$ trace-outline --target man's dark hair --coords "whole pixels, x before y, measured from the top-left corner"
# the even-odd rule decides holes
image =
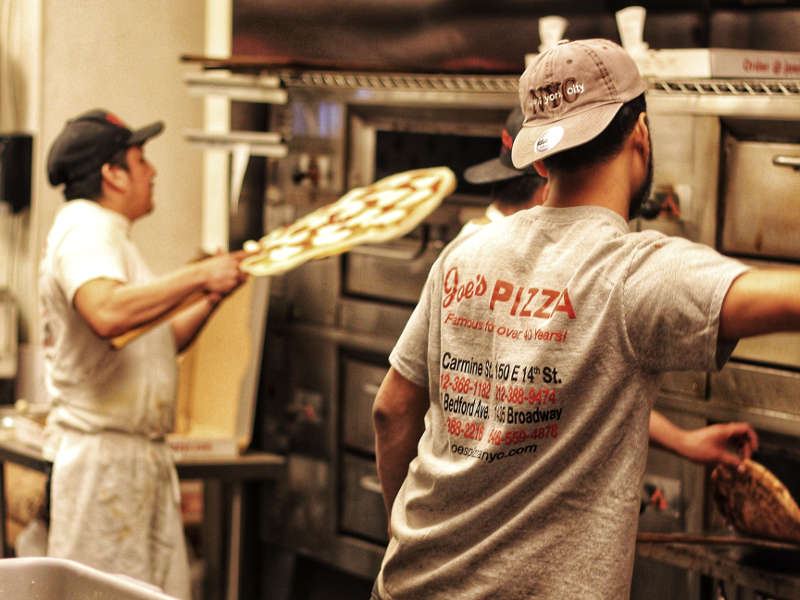
[[[549,156],[542,161],[547,170],[553,172],[569,172],[610,160],[620,152],[624,142],[632,131],[641,113],[646,111],[645,95],[641,94],[623,105],[603,132],[585,144]]]
[[[534,173],[527,173],[505,180],[493,183],[491,189],[491,195],[493,199],[506,206],[515,206],[524,204],[530,201],[533,195],[540,186],[544,184],[546,180]]]
[[[102,193],[102,166],[80,179],[69,182],[65,185],[64,194],[66,200],[81,199],[95,200],[99,199]],[[128,170],[127,159],[126,161],[128,146],[116,152],[106,163]]]

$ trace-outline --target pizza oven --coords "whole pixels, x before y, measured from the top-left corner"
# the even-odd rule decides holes
[[[800,264],[799,215],[794,202],[800,179],[800,89],[795,82],[706,80],[696,81],[652,81],[647,97],[655,157],[654,185],[644,218],[638,219],[636,228],[653,228],[699,241],[757,267],[770,268]],[[788,488],[796,500],[800,498],[800,403],[800,334],[777,334],[740,341],[727,365],[719,373],[665,373],[655,407],[680,426],[691,428],[717,422],[748,421],[759,433],[760,450],[753,458],[771,470]],[[800,597],[800,554],[795,550],[771,548],[765,545],[714,545],[709,542],[691,544],[638,544],[633,597],[779,599]],[[732,532],[711,499],[708,468],[689,463],[658,449],[650,451],[643,495],[648,500],[655,492],[665,502],[648,504],[640,518],[640,531],[696,536],[701,540]]]
[[[412,311],[433,261],[466,221],[483,213],[488,201],[488,189],[466,185],[461,176],[464,168],[497,155],[499,133],[509,110],[517,103],[517,76],[420,75],[293,70],[275,74],[289,101],[263,112],[234,111],[234,117],[281,135],[289,153],[246,178],[241,221],[251,230],[241,237],[255,237],[339,198],[345,191],[393,173],[420,167],[447,165],[460,177],[456,191],[413,232],[387,244],[360,246],[341,256],[313,261],[272,280],[256,434],[259,446],[288,455],[287,486],[263,498],[262,538],[369,580],[378,570],[386,541],[386,522],[374,462],[371,404],[388,366],[388,355]],[[765,267],[800,264],[800,214],[794,205],[800,170],[800,87],[793,81],[649,80],[648,105],[655,159],[654,186],[643,217],[630,224],[635,229],[653,228],[711,245],[725,253]],[[715,421],[746,420],[760,432],[763,447],[757,458],[779,475],[799,498],[800,384],[800,335],[780,335],[740,342],[731,361],[720,373],[668,373],[663,376],[655,407],[680,426],[693,429]],[[800,577],[777,568],[765,548],[639,543],[632,597],[654,599],[725,597],[747,599],[800,597]],[[726,529],[708,495],[708,469],[654,449],[649,454],[639,531],[708,536]]]
[[[387,540],[387,524],[375,466],[371,413],[372,401],[388,367],[388,355],[416,304],[429,271],[442,248],[455,237],[467,220],[482,215],[489,201],[487,187],[468,185],[460,176],[465,168],[499,154],[499,133],[516,99],[516,76],[458,76],[297,72],[284,75],[290,102],[270,109],[270,129],[288,140],[289,156],[269,166],[265,183],[264,230],[280,226],[341,197],[346,191],[398,172],[432,166],[449,166],[458,178],[457,188],[428,218],[407,235],[387,243],[358,246],[342,256],[313,261],[272,281],[263,381],[261,435],[265,448],[288,453],[289,486],[282,499],[282,520],[264,535],[303,554],[362,577],[375,577]]]

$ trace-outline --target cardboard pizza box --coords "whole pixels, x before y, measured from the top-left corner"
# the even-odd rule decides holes
[[[175,431],[168,436],[168,441],[178,459],[236,456],[248,447],[251,441],[261,365],[262,351],[269,297],[269,277],[252,277],[221,303],[189,348],[179,358],[179,376]]]
[[[718,48],[694,48],[690,49],[668,49],[649,51],[636,58],[643,75],[665,78],[680,78],[687,79],[710,78],[760,79],[775,78],[797,78],[800,73],[800,53],[793,52]]]
[[[800,74],[800,52],[718,48],[649,49],[645,46],[629,52],[636,63],[643,77],[671,79],[763,79],[798,78]],[[532,53],[524,55],[526,67],[538,55]]]

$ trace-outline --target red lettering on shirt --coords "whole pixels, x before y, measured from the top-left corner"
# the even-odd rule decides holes
[[[528,317],[548,319],[558,312],[564,313],[571,319],[576,318],[576,313],[567,289],[557,290],[532,286],[520,286],[502,279],[497,279],[493,285],[489,303],[489,310],[494,311],[507,310],[511,316]],[[457,267],[453,266],[446,273],[443,283],[442,307],[446,308],[470,299],[478,299],[484,295],[488,287],[487,278],[480,273],[462,282]]]

